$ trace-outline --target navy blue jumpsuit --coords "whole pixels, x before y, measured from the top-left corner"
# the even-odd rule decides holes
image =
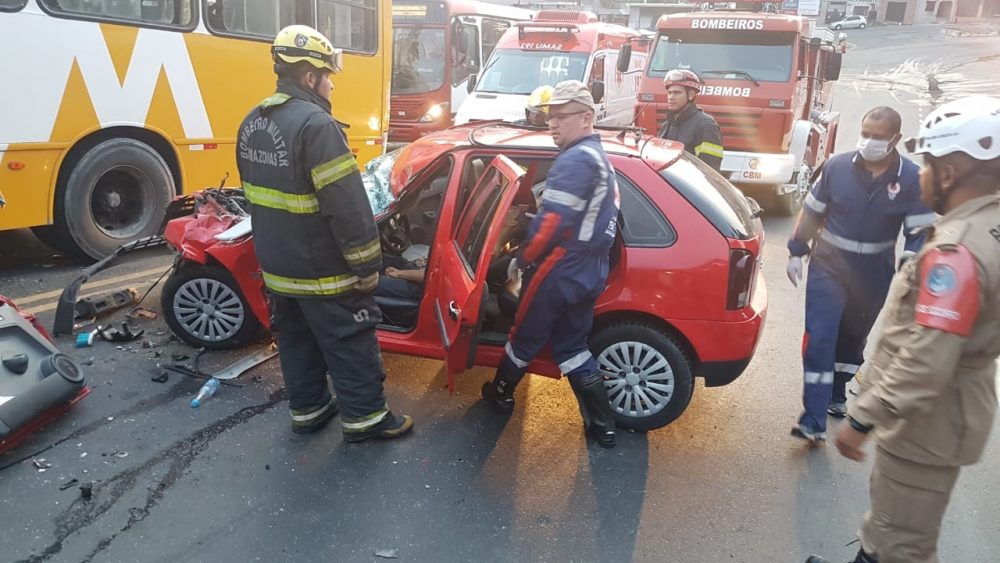
[[[922,241],[920,230],[933,222],[935,215],[921,203],[917,165],[895,152],[890,157],[894,162],[885,173],[875,179],[865,168],[857,151],[831,156],[821,177],[807,196],[788,246],[791,256],[811,255],[808,271],[806,294],[805,329],[803,344],[804,386],[803,402],[805,411],[798,422],[817,432],[825,432],[829,403],[846,403],[846,384],[857,372],[863,360],[865,341],[884,302],[895,270],[895,246],[902,226],[906,237],[906,250],[918,251]]]
[[[554,162],[547,178],[540,208],[529,229],[529,244],[521,251],[518,261],[525,270],[524,284],[514,326],[511,330],[501,368],[504,372],[522,374],[532,360],[548,342],[562,373],[571,378],[587,378],[597,373],[597,363],[589,351],[588,338],[592,327],[594,306],[605,285],[609,269],[609,255],[615,237],[620,199],[613,169],[601,145],[597,134],[582,138],[565,149]]]

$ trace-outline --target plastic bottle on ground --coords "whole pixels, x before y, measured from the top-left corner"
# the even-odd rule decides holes
[[[220,389],[220,381],[215,378],[211,378],[202,386],[197,395],[191,402],[191,408],[198,408],[202,401],[214,395]]]

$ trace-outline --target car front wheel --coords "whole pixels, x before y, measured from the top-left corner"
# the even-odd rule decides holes
[[[663,427],[677,419],[689,404],[693,390],[693,366],[675,338],[658,328],[642,323],[618,323],[600,329],[591,337],[591,348],[603,378],[618,427],[629,430],[644,431]]]
[[[833,27],[834,30],[838,30],[838,31],[842,29],[842,26],[838,24]]]
[[[211,349],[229,349],[242,347],[258,336],[261,326],[232,276],[219,267],[186,264],[179,267],[166,281],[161,296],[161,304],[168,327],[180,338],[191,345]]]

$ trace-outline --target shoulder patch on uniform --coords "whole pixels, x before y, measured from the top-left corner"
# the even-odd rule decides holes
[[[969,336],[979,313],[981,293],[976,260],[968,249],[961,245],[950,246],[946,248],[933,248],[923,255],[918,266],[920,285],[915,311],[915,322],[919,325],[963,336]]]

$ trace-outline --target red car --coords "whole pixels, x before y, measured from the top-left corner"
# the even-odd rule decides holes
[[[710,387],[732,383],[749,365],[763,329],[768,297],[759,263],[764,241],[758,206],[707,166],[684,152],[680,145],[631,132],[609,131],[600,133],[617,175],[621,198],[620,227],[607,287],[597,304],[591,342],[621,428],[640,430],[659,428],[676,419],[689,404],[696,375]],[[378,332],[382,350],[445,360],[452,376],[474,365],[497,366],[517,307],[517,288],[506,284],[506,261],[521,245],[549,169],[558,152],[547,131],[490,122],[458,127],[422,138],[398,152],[388,180],[396,199],[378,217],[385,255],[426,256],[427,266],[421,300],[376,297],[387,319]],[[219,347],[221,336],[247,333],[249,325],[265,324],[260,278],[243,266],[231,276],[203,275],[214,266],[241,263],[223,254],[245,256],[248,238],[218,244],[222,247],[190,253],[197,261],[186,276],[184,262],[164,288],[163,303],[171,328],[187,341]],[[208,335],[200,302],[216,299],[230,301],[229,322],[241,310],[241,325]],[[529,367],[530,372],[556,377],[561,374],[545,353]],[[190,246],[176,240],[182,228],[172,223],[166,235],[178,250]],[[226,292],[209,288],[205,282],[229,284]],[[202,327],[199,335],[184,327]],[[208,304],[215,311],[222,302]],[[232,294],[240,300],[232,307]],[[202,287],[203,295],[190,294]]]

